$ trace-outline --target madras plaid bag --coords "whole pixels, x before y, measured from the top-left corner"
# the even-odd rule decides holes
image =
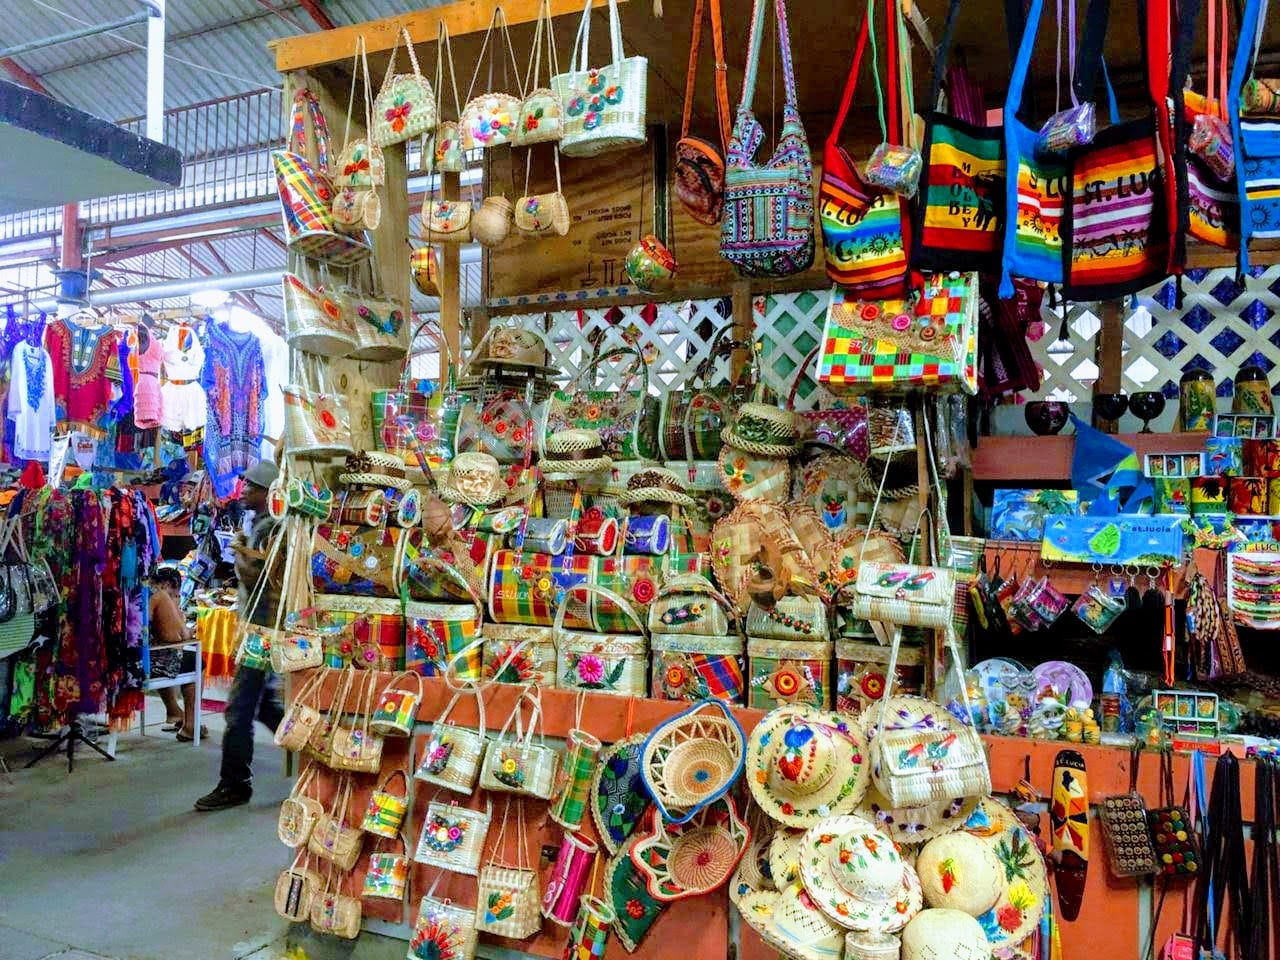
[[[651,696],[656,699],[677,700],[702,700],[712,697],[739,704],[743,703],[745,694],[744,641],[737,635],[709,636],[653,633],[650,640],[652,663]]]
[[[742,276],[783,277],[807,271],[813,262],[815,243],[813,219],[812,166],[809,147],[798,109],[785,6],[785,0],[774,0],[778,42],[782,62],[785,91],[783,128],[773,154],[765,165],[757,167],[755,159],[764,139],[764,129],[751,111],[764,29],[763,0],[754,0],[743,90],[726,159],[725,196],[720,248],[722,257],[734,264]]]
[[[488,608],[491,617],[495,622],[549,627],[555,624],[557,595],[561,590],[571,588],[564,625],[570,629],[594,630],[590,596],[580,587],[595,580],[596,558],[584,555],[554,556],[504,549],[495,553],[490,567],[488,586]]]

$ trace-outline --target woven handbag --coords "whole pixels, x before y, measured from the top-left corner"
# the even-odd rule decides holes
[[[401,26],[392,49],[382,86],[373,104],[373,125],[371,133],[374,143],[383,147],[404,142],[428,133],[435,127],[437,118],[436,99],[430,83],[422,75],[407,28]],[[406,48],[413,72],[409,74],[395,74],[396,56],[402,40]]]
[[[819,598],[812,596],[784,596],[771,608],[766,608],[754,603],[749,607],[745,624],[745,633],[754,638],[792,640],[828,640],[829,627],[826,604]]]
[[[383,837],[392,838],[399,836],[407,814],[409,803],[409,790],[407,773],[402,769],[398,768],[385,775],[376,789],[371,792],[370,799],[361,826],[362,831]],[[402,778],[404,790],[398,794],[390,789],[391,781],[397,777]]]
[[[644,619],[636,612],[631,603],[615,592],[595,583],[585,583],[576,592],[602,598],[621,611],[637,628],[639,635],[607,633],[594,633],[566,630],[564,625],[570,594],[566,593],[558,607],[554,627],[557,650],[557,684],[559,688],[644,697],[647,690],[648,637]]]
[[[476,925],[480,931],[519,940],[534,936],[542,927],[541,902],[542,893],[539,873],[530,866],[523,799],[516,798],[516,839],[517,851],[514,866],[501,858],[505,845],[508,818],[513,799],[507,798],[502,821],[490,859],[479,871]]]
[[[529,194],[532,150],[526,153],[526,173],[524,193],[515,203],[514,218],[516,229],[526,236],[567,235],[571,220],[569,208],[562,189],[560,166],[560,151],[556,146],[553,157],[556,176],[556,191],[548,193]]]
[[[273,736],[276,745],[292,752],[298,752],[306,746],[314,730],[321,723],[321,714],[316,705],[319,693],[327,677],[332,675],[327,669],[321,669],[311,676],[296,692],[285,712]]]
[[[547,402],[544,427],[541,435],[544,439],[558,432],[571,429],[594,430],[600,434],[605,453],[615,461],[653,460],[658,458],[657,434],[659,410],[657,399],[650,394],[648,365],[640,351],[631,345],[600,351],[598,343],[591,358],[564,388],[555,391]],[[625,376],[616,373],[614,378],[619,384],[618,389],[607,389],[597,382],[600,371],[608,361],[629,360],[631,365]]]
[[[348,356],[358,360],[381,361],[403,360],[407,354],[409,343],[409,330],[403,305],[387,296],[382,286],[381,273],[370,261],[368,266],[362,268],[357,283],[340,286],[338,293],[339,302],[353,329],[356,345]]]
[[[373,850],[369,855],[361,892],[362,897],[378,899],[388,899],[403,902],[408,891],[409,876],[411,868],[411,861],[407,854],[407,846],[404,835],[400,833],[395,837],[399,842],[400,852],[390,852]]]
[[[284,304],[286,341],[291,347],[308,353],[330,357],[345,357],[356,347],[355,331],[349,315],[344,312],[340,300],[310,286],[293,273],[285,273],[282,281]]]
[[[330,861],[344,871],[351,870],[359,857],[363,842],[363,832],[357,827],[347,825],[347,818],[351,800],[352,784],[349,776],[344,776],[340,779],[332,804],[328,810],[317,818],[308,841],[309,852],[324,860]]]
[[[343,145],[333,177],[336,187],[373,188],[385,184],[385,159],[381,148],[368,139],[367,132],[372,130],[372,87],[369,77],[366,40],[362,34],[357,39],[356,52],[354,56],[351,87]],[[366,136],[351,138],[351,120],[353,115],[357,81],[363,75],[363,92]]]
[[[319,667],[324,664],[324,652],[321,631],[304,623],[311,610],[303,610],[290,615],[286,628],[278,631],[272,642],[270,656],[272,669],[278,673],[287,673]]]
[[[429,243],[469,243],[472,238],[471,222],[474,208],[469,200],[433,200],[428,197],[422,209],[422,219],[425,239]]]
[[[319,874],[311,868],[311,852],[300,850],[291,865],[279,875],[273,892],[273,905],[278,915],[291,922],[303,922],[309,918],[312,902],[322,891],[323,881]]]
[[[401,374],[396,388],[371,390],[372,423],[376,449],[395,454],[410,463],[415,443],[433,470],[445,466],[452,457],[453,425],[439,397],[455,394],[450,349],[445,338],[436,336],[435,342],[442,345],[441,351],[449,361],[443,391],[427,388],[436,386],[413,379],[408,359],[409,351],[401,351]],[[424,322],[415,329],[409,340],[410,347],[416,346],[428,322]],[[422,248],[415,253],[431,252],[431,248]]]
[[[419,751],[420,762],[414,773],[414,779],[465,794],[470,794],[475,786],[486,748],[484,703],[477,687],[475,692],[479,717],[479,728],[474,730],[448,722],[450,714],[462,696],[463,691],[456,691],[437,719],[432,723]]]
[[[320,799],[308,795],[308,791],[317,786],[315,762],[309,762],[296,781],[288,796],[282,803],[278,817],[277,834],[282,843],[291,848],[299,848],[306,844],[317,820],[325,811]]]
[[[719,223],[723,211],[725,172],[725,159],[731,135],[731,112],[728,95],[727,70],[721,66],[725,64],[724,43],[720,0],[710,0],[709,13],[714,55],[713,73],[714,77],[719,145],[689,134],[695,97],[696,77],[701,40],[704,0],[695,0],[691,42],[680,137],[675,146],[674,190],[691,218],[707,226]]]
[[[462,148],[466,151],[495,147],[512,142],[515,137],[520,109],[524,93],[504,10],[499,4],[493,10],[476,62],[475,69],[461,117]],[[508,63],[514,73],[519,95],[493,90],[493,65],[490,61],[488,84],[490,91],[476,94],[476,87],[491,37],[496,28],[506,47],[508,58],[502,57],[499,40],[494,40],[493,58],[503,59],[504,88],[510,81],[507,72]]]
[[[594,580],[598,567],[597,558],[578,554],[563,557],[512,550],[498,550],[494,554],[488,570],[488,608],[490,619],[498,623],[550,627],[555,624],[557,613],[556,597],[559,589],[565,589],[569,598],[565,624],[571,630],[594,630],[590,599],[583,588],[588,581]]]
[[[313,930],[350,940],[358,937],[361,929],[362,905],[358,898],[340,894],[342,878],[336,876],[330,865],[324,890],[312,899],[309,920]]]
[[[453,451],[455,455],[466,452],[486,452],[502,463],[523,463],[526,438],[537,417],[534,408],[516,391],[505,389],[486,401],[471,397],[466,398],[458,412],[456,429],[453,440]]]
[[[483,669],[485,678],[493,682],[546,687],[554,687],[556,679],[556,653],[553,628],[549,627],[526,626],[493,623],[484,625]]]
[[[751,708],[767,710],[786,705],[798,704],[820,710],[831,709],[833,704],[831,666],[834,650],[833,642],[826,640],[777,640],[747,637],[747,649],[749,670],[747,704]]]
[[[542,0],[539,9],[530,61],[524,84],[525,93],[517,111],[517,120],[513,141],[517,146],[530,146],[537,143],[558,141],[563,134],[564,106],[558,95],[549,87],[537,87],[541,70],[544,47],[547,55],[548,82],[560,72],[551,17],[550,0]]]
[[[355,673],[354,669],[348,667],[340,672],[329,709],[320,715],[320,720],[314,726],[302,751],[304,756],[327,767],[332,761],[332,735],[338,720],[344,713]]]
[[[692,634],[686,635],[655,633],[649,638],[652,654],[650,695],[655,699],[676,700],[702,700],[715,697],[738,705],[744,701],[746,689],[744,653],[745,645],[740,635],[713,636]]]
[[[539,688],[529,688],[518,698],[512,713],[494,739],[488,742],[478,784],[486,790],[526,795],[545,800],[550,798],[554,786],[559,760],[559,752],[545,744],[545,736],[537,732],[542,720],[541,696]],[[524,727],[523,707],[527,702],[529,706],[528,729]],[[533,741],[537,733],[538,743]]]
[[[782,132],[771,158],[763,165],[757,165],[756,156],[764,139],[764,129],[751,111],[763,36],[765,0],[754,0],[742,95],[726,157],[725,197],[720,246],[721,256],[732,263],[744,277],[783,277],[807,271],[814,261],[815,243],[813,216],[812,165],[809,147],[798,109],[784,0],[774,0],[785,91]]]
[[[715,588],[705,576],[695,574],[670,577],[663,583],[649,607],[648,626],[650,634],[679,635],[697,635],[721,638],[728,633],[735,618],[733,603]]]
[[[362,673],[363,695],[357,694],[357,702],[360,706],[350,725],[340,723],[333,731],[331,768],[361,773],[377,773],[381,767],[383,744],[383,738],[371,732],[369,727],[378,677],[375,672]]]
[[[551,88],[566,108],[560,147],[566,156],[587,157],[646,143],[647,79],[648,60],[642,56],[624,58],[620,19],[616,0],[609,0],[610,42],[613,62],[594,68],[588,68],[590,26],[593,10],[593,0],[587,0],[575,41],[568,71],[552,77]]]
[[[492,815],[491,801],[486,795],[484,811],[461,806],[456,801],[446,802],[432,800],[427,805],[421,834],[414,856],[415,862],[474,877],[479,871],[479,865]]]
[[[370,720],[370,728],[373,733],[383,736],[411,736],[418,709],[423,693],[422,674],[407,671],[397,675],[384,687],[378,697],[376,708]],[[401,686],[407,680],[411,683],[411,689]]]
[[[722,432],[732,419],[731,412],[740,403],[752,398],[752,381],[759,378],[756,352],[751,351],[752,364],[744,367],[736,381],[709,384],[717,363],[730,358],[734,350],[743,348],[745,344],[732,338],[733,326],[729,324],[720,329],[711,340],[706,357],[702,359],[684,387],[667,391],[662,398],[658,433],[663,460],[675,461],[704,461],[717,459],[723,445]]]
[[[285,407],[285,453],[299,460],[328,460],[354,453],[347,399],[346,395],[309,389],[295,384],[281,386]]]
[[[458,905],[447,899],[438,899],[434,896],[435,890],[444,874],[440,873],[421,902],[409,944],[408,960],[441,960],[446,957],[455,960],[474,960],[477,944],[475,909]]]

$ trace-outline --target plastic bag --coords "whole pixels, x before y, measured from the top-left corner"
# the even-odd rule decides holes
[[[1209,114],[1196,114],[1188,141],[1188,145],[1192,152],[1198,156],[1220,180],[1231,181],[1235,174],[1235,163],[1232,133],[1229,124],[1220,117]]]
[[[923,163],[919,151],[905,146],[881,143],[873,152],[865,167],[864,176],[872,184],[906,197],[915,197]]]
[[[1076,105],[1056,113],[1047,120],[1040,130],[1036,144],[1036,152],[1041,155],[1064,155],[1070,148],[1087,145],[1093,141],[1096,130],[1096,110],[1093,102]]]

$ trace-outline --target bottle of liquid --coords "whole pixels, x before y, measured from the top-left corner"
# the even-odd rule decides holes
[[[1102,691],[1100,695],[1101,729],[1105,733],[1116,733],[1127,732],[1129,710],[1127,694],[1127,685],[1119,652],[1111,650],[1108,666],[1103,676]]]

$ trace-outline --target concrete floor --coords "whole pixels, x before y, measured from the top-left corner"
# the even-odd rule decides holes
[[[249,806],[213,813],[195,813],[191,803],[216,785],[220,754],[222,714],[204,714],[211,738],[196,749],[151,726],[145,738],[135,729],[121,736],[116,763],[104,761],[85,746],[78,747],[74,771],[68,776],[65,755],[48,758],[29,771],[20,769],[41,742],[23,739],[0,742],[0,752],[13,772],[0,775],[0,960],[41,960],[58,954],[60,960],[242,960],[270,960],[283,954],[286,925],[271,906],[275,879],[288,862],[287,851],[276,839],[277,806],[289,790],[282,773],[283,756],[264,727],[257,725],[254,798]],[[157,699],[148,704],[148,720],[163,717],[163,709]]]

